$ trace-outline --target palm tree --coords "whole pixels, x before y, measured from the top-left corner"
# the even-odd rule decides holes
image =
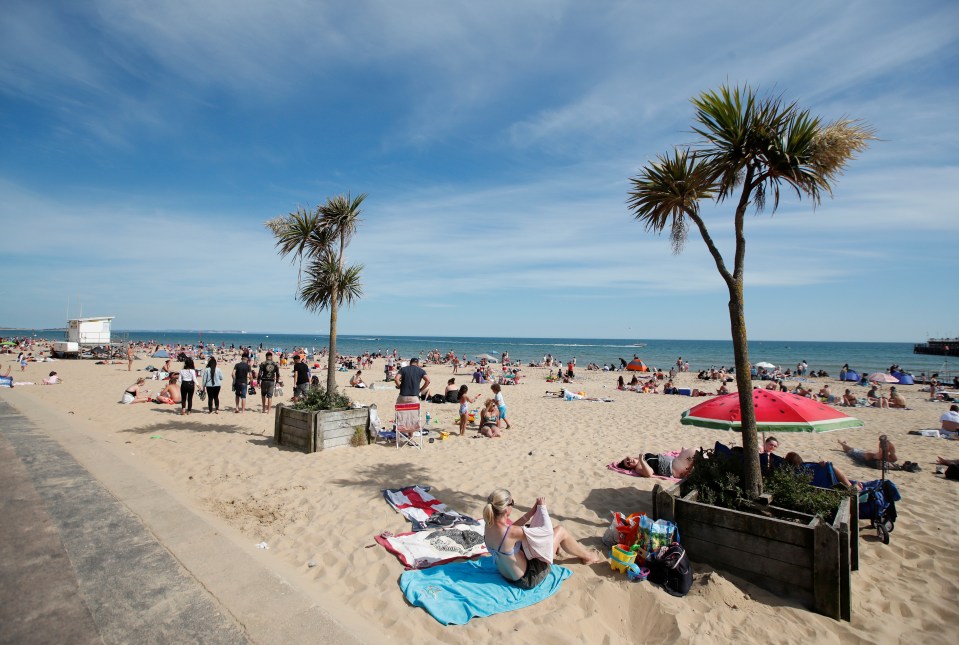
[[[696,225],[729,291],[729,312],[742,420],[743,447],[746,458],[744,493],[752,500],[763,493],[744,313],[743,282],[746,242],[743,219],[751,205],[758,214],[766,208],[768,199],[772,198],[772,213],[778,208],[781,187],[793,188],[799,198],[807,197],[818,207],[823,193],[832,194],[832,185],[850,161],[875,138],[873,130],[857,121],[842,119],[827,123],[793,103],[785,104],[780,97],[759,98],[751,88],[723,86],[717,91],[706,92],[691,100],[696,110],[693,131],[701,138],[694,146],[676,149],[671,155],[663,155],[646,165],[632,181],[627,203],[635,218],[645,224],[646,230],[661,233],[669,224],[674,253],[682,251],[690,221]],[[699,208],[703,199],[725,202],[740,188],[734,216],[735,248],[732,272],[709,234]]]
[[[340,195],[332,198],[312,212],[301,209],[284,217],[270,219],[265,225],[273,233],[280,256],[292,255],[294,260],[299,262],[297,293],[308,311],[330,309],[329,353],[326,390],[331,394],[336,391],[336,341],[338,310],[341,304],[351,305],[363,295],[360,280],[362,265],[344,266],[346,248],[355,234],[360,220],[360,206],[367,195],[363,194],[355,197]],[[309,261],[305,282],[301,273],[304,259]]]

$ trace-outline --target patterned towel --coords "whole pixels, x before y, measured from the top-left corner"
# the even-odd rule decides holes
[[[451,527],[455,524],[462,523],[473,525],[479,525],[477,521],[450,508],[429,493],[431,486],[416,485],[397,489],[387,489],[383,491],[384,497],[391,507],[402,514],[411,522],[413,531],[418,531]]]
[[[406,569],[423,569],[460,560],[488,554],[484,539],[484,526],[482,522],[477,525],[457,524],[450,528],[412,532],[395,535],[384,533],[375,537],[376,541],[399,559]]]

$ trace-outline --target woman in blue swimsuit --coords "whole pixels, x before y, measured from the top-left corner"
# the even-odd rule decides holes
[[[487,548],[493,557],[499,572],[505,579],[521,589],[531,589],[541,583],[550,571],[550,564],[538,559],[528,559],[522,547],[525,536],[523,526],[531,520],[536,511],[536,506],[545,506],[545,497],[537,498],[535,506],[514,523],[509,519],[514,503],[511,493],[505,489],[497,489],[488,496],[483,512],[485,523],[485,540]],[[578,557],[583,564],[589,565],[599,563],[605,559],[597,552],[586,548],[576,541],[562,525],[554,525],[554,544],[557,550],[561,549],[572,556]]]

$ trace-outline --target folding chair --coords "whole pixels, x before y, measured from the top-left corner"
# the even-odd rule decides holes
[[[413,403],[396,403],[395,408],[395,423],[394,430],[397,449],[403,446],[411,446],[417,448],[422,448],[422,426],[420,418],[420,402]]]
[[[378,415],[377,405],[373,404],[369,406],[368,434],[368,443],[375,443],[381,441],[393,442],[395,439],[393,431],[387,430]]]

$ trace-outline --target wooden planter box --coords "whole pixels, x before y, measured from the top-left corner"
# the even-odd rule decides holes
[[[858,505],[848,498],[843,501],[832,524],[813,516],[769,506],[782,520],[704,504],[697,502],[698,490],[680,498],[679,483],[667,489],[657,484],[653,491],[653,517],[671,520],[679,527],[681,541],[691,559],[731,573],[778,595],[795,598],[816,612],[834,619],[850,620],[851,610],[850,572],[858,569]]]
[[[276,408],[274,436],[276,445],[283,445],[309,453],[339,446],[349,445],[357,428],[362,428],[368,434],[369,408],[364,408],[322,411],[305,411],[297,410],[278,404]]]

